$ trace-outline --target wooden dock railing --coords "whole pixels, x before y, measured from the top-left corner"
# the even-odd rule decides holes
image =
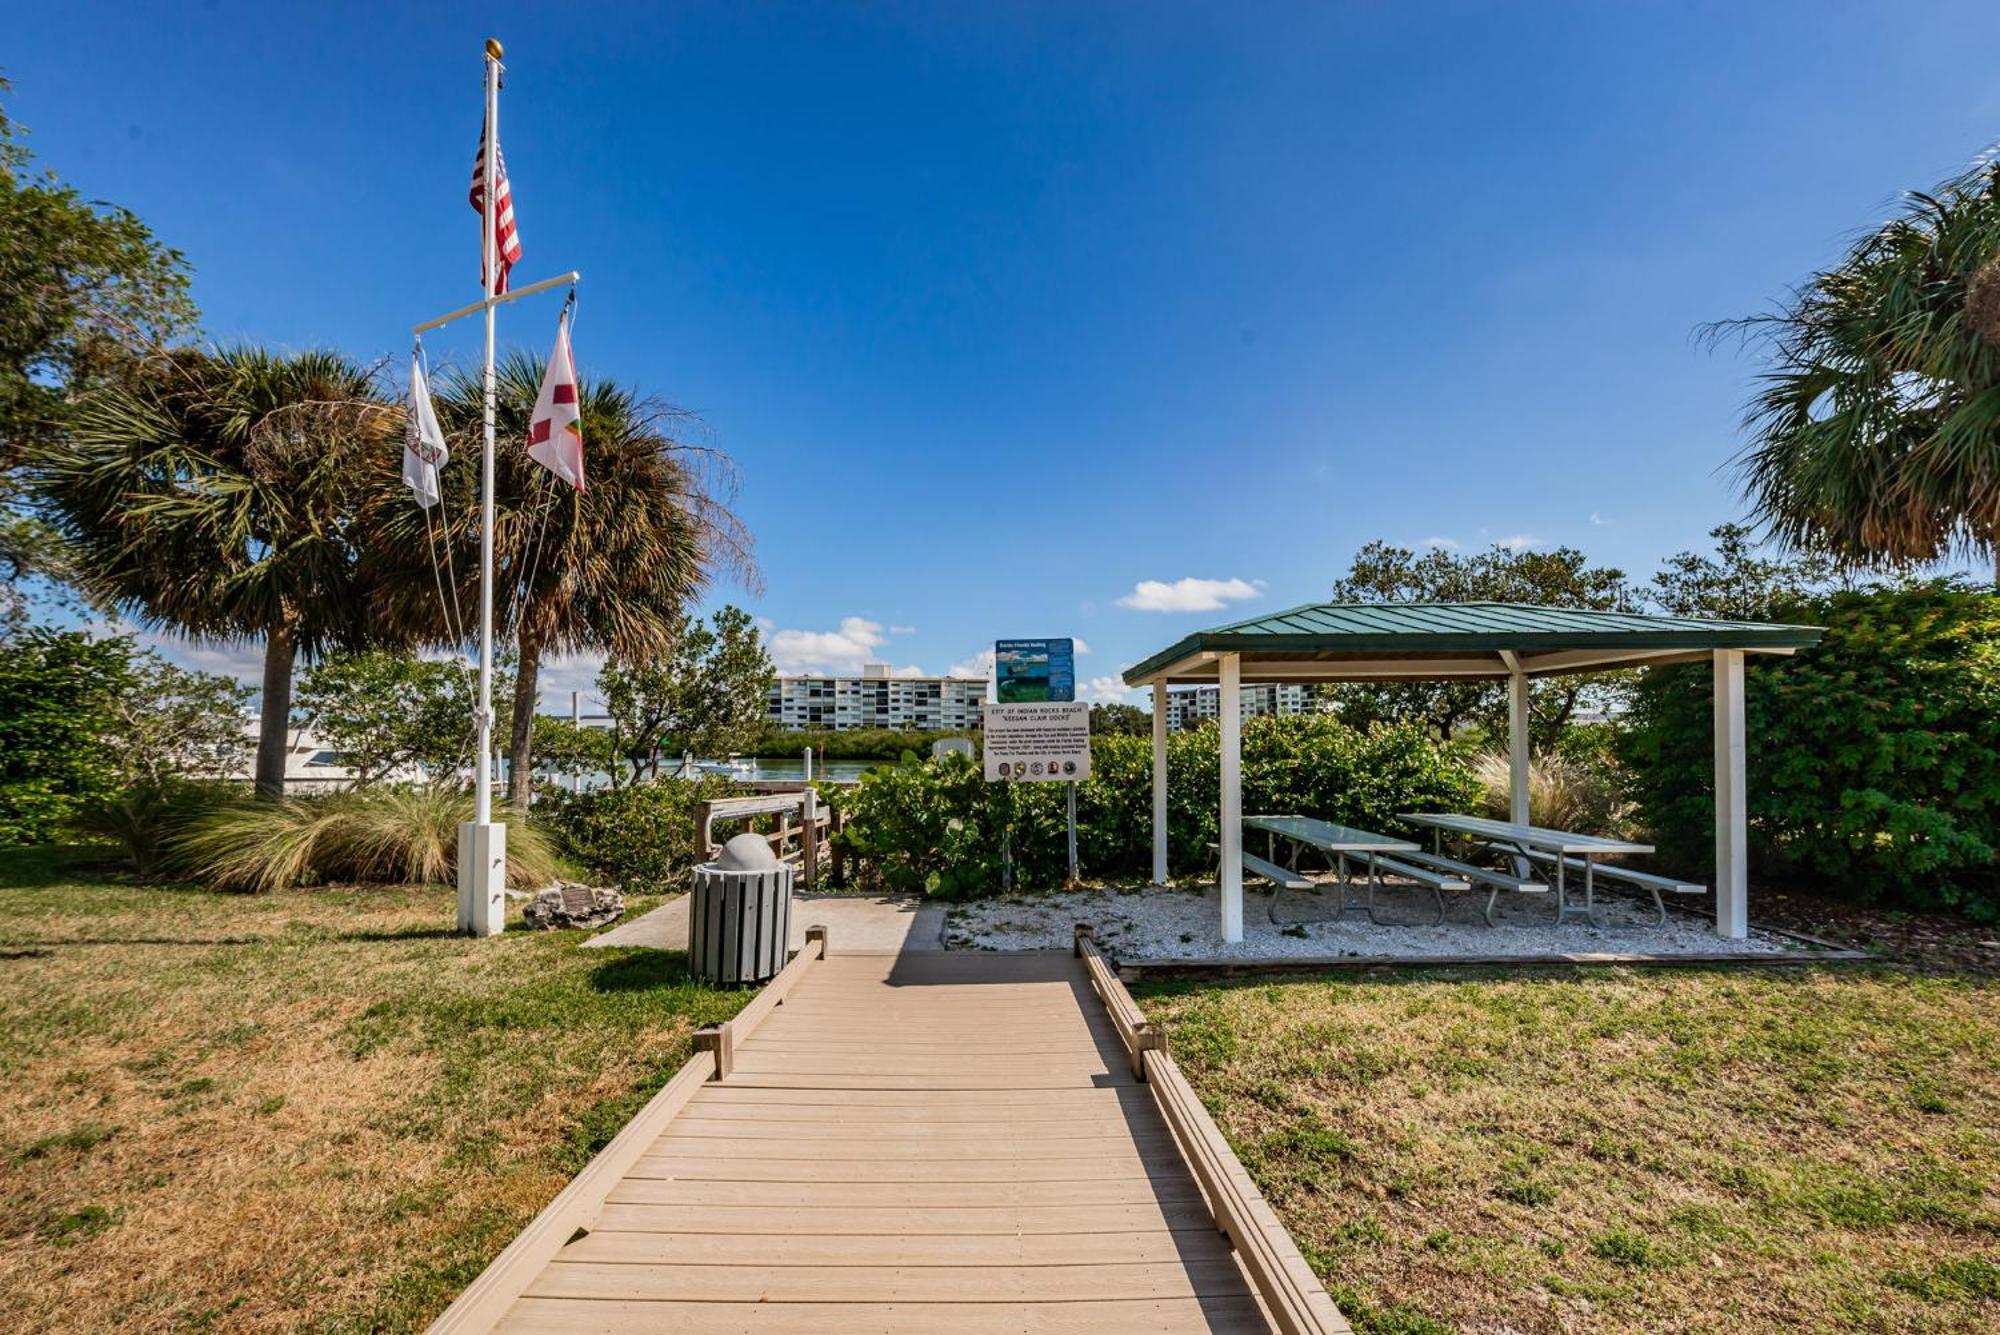
[[[762,835],[779,858],[798,862],[803,889],[817,889],[823,871],[830,874],[836,886],[844,881],[840,847],[834,839],[843,822],[810,785],[792,790],[709,800],[696,804],[696,850],[703,861],[714,857],[721,849],[713,828],[719,822],[747,821],[766,814],[778,817],[777,828]]]
[[[1351,1328],[1214,1122],[1168,1050],[1164,1034],[1150,1023],[1096,946],[1090,925],[1080,923],[1075,930],[1075,949],[1132,1060],[1135,1074],[1147,1083],[1220,1228],[1236,1250],[1240,1264],[1282,1335],[1347,1335]]]

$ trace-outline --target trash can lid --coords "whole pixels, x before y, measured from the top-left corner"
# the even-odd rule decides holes
[[[723,847],[714,865],[724,870],[739,871],[774,869],[780,865],[767,840],[762,836],[748,832],[733,836]]]

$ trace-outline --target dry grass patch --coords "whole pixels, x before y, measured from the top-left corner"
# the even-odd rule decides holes
[[[454,895],[445,887],[296,891],[255,898],[107,883],[65,873],[47,853],[0,854],[0,1329],[404,1330],[425,1325],[686,1056],[691,1028],[732,1014],[743,998],[690,985],[678,954],[576,950],[577,933],[517,933],[482,943],[450,935]]]
[[[1169,1026],[1176,1053],[1251,1170],[1361,1330],[1381,1335],[1454,1331],[1990,1331],[2000,1322],[2000,979],[1828,968],[1772,971],[1610,972],[1534,977],[1427,976],[1272,984],[1143,986],[1141,1004]]]

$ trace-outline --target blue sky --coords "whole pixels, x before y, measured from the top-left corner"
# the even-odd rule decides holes
[[[739,508],[757,536],[767,591],[714,590],[766,617],[785,668],[971,665],[996,637],[1074,634],[1090,646],[1078,678],[1102,678],[1197,627],[1321,597],[1363,541],[1572,544],[1641,576],[1739,511],[1726,464],[1755,361],[1695,343],[1696,325],[1761,309],[1893,209],[1898,192],[1951,175],[2000,134],[2000,9],[1989,4],[1067,5],[294,6],[213,2],[190,6],[7,5],[12,106],[44,160],[84,190],[131,206],[189,258],[209,335],[397,356],[411,323],[477,297],[477,222],[464,197],[479,115],[480,39],[492,32],[510,48],[502,127],[526,253],[516,279],[583,270],[578,363],[691,407],[745,474]],[[546,346],[556,311],[552,300],[508,311],[502,339]],[[431,344],[433,356],[477,357],[471,327]],[[242,651],[187,654],[213,667],[250,663]]]

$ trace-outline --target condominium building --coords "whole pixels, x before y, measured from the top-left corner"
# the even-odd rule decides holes
[[[989,686],[985,679],[893,676],[887,664],[866,664],[859,676],[780,676],[767,695],[767,720],[786,729],[827,729],[843,731],[870,728],[921,730],[971,731],[979,729]]]
[[[1310,684],[1253,683],[1242,685],[1240,695],[1241,716],[1245,719],[1266,714],[1296,714],[1310,712],[1316,707],[1315,687]],[[1170,730],[1182,730],[1219,718],[1220,691],[1217,686],[1170,689],[1167,695],[1167,719]]]

